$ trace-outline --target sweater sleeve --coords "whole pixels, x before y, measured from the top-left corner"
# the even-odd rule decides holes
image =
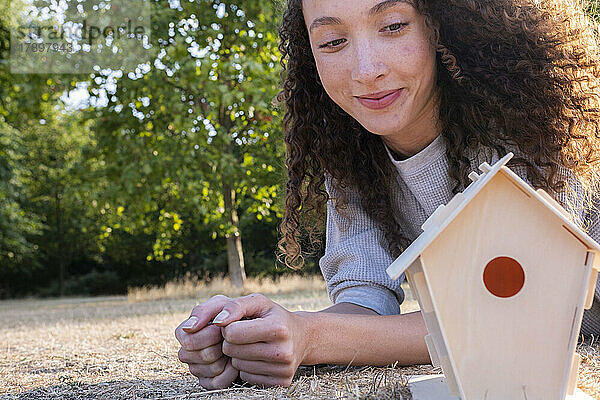
[[[369,308],[382,315],[399,314],[404,295],[400,285],[405,276],[392,281],[386,273],[386,268],[394,261],[381,244],[385,242],[383,233],[361,207],[358,193],[352,192],[347,193],[348,206],[347,211],[350,222],[336,211],[333,202],[338,195],[331,183],[331,177],[326,174],[325,186],[330,198],[327,203],[327,216],[325,253],[319,261],[319,265],[327,284],[327,289],[330,299],[335,303],[348,302]]]
[[[600,279],[598,279],[596,283],[594,298],[592,307],[584,312],[581,328],[581,334],[587,336],[592,334],[596,337],[600,335]],[[597,242],[600,243],[600,214],[598,210],[600,206],[600,199],[596,197],[593,208],[587,213],[584,221],[587,226],[586,230],[589,236]]]
[[[559,179],[565,181],[571,190],[559,194],[557,199],[572,217],[572,222],[581,227],[591,238],[600,243],[600,193],[593,193],[593,199],[592,206],[586,205],[584,201],[584,188],[577,177],[566,167],[560,166],[557,171]],[[600,335],[600,279],[596,283],[593,303],[591,308],[584,311],[583,317],[581,325],[580,334],[587,336],[592,334],[596,336]]]

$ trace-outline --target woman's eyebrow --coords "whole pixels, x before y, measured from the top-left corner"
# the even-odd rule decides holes
[[[325,16],[323,17],[319,17],[314,20],[313,21],[310,26],[309,31],[311,32],[315,29],[322,26],[331,25],[342,25],[343,23],[339,18],[335,17],[329,17]]]
[[[368,12],[368,15],[370,18],[400,3],[409,3],[409,0],[385,0],[373,6]],[[314,19],[309,28],[309,32],[311,32],[315,29],[322,26],[331,25],[342,25],[343,23],[338,17],[332,17],[325,16]]]
[[[407,0],[386,0],[384,1],[379,3],[372,7],[368,12],[368,17],[372,17],[394,6],[399,3],[411,3]]]

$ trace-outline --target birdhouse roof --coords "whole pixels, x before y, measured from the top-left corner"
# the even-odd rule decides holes
[[[499,173],[503,174],[522,190],[537,200],[539,204],[546,207],[562,220],[563,225],[578,239],[591,250],[600,255],[600,245],[589,236],[582,229],[572,222],[569,214],[558,202],[542,189],[535,190],[505,165],[514,155],[510,152],[492,166],[485,162],[480,165],[481,175],[474,171],[468,176],[473,182],[462,192],[457,194],[445,205],[440,205],[422,225],[423,232],[386,270],[391,279],[396,279],[418,259],[421,254],[434,240],[462,211],[493,178]],[[600,263],[594,262],[594,268],[600,271]],[[595,257],[597,261],[600,257]]]

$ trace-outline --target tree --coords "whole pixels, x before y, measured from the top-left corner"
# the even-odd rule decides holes
[[[67,266],[82,253],[90,255],[97,251],[96,236],[100,234],[98,225],[99,215],[92,206],[94,199],[102,188],[107,186],[102,176],[95,173],[101,167],[95,158],[88,155],[90,149],[94,148],[95,143],[86,126],[79,120],[77,115],[52,115],[51,111],[47,111],[44,124],[33,124],[25,129],[22,143],[27,152],[23,157],[23,171],[21,179],[26,189],[27,202],[26,206],[31,214],[37,213],[42,217],[45,227],[43,236],[39,239],[40,255],[48,267],[57,266],[60,296],[65,295],[65,281],[67,277]]]
[[[38,277],[59,277],[59,294],[64,294],[67,265],[78,254],[85,253],[89,255],[94,252],[93,231],[89,227],[94,225],[94,217],[84,199],[93,194],[93,189],[102,187],[100,181],[92,179],[90,175],[96,169],[92,164],[94,157],[85,158],[83,152],[88,151],[93,141],[86,126],[81,124],[77,114],[63,114],[60,109],[60,97],[64,90],[75,86],[78,76],[45,74],[22,74],[10,72],[10,32],[15,23],[9,19],[9,4],[0,5],[0,190],[0,272],[7,288],[9,279],[23,281],[24,276],[31,276],[34,270]],[[12,271],[11,275],[2,275],[2,271]]]
[[[171,248],[174,242],[165,239],[176,237],[184,224],[210,225],[213,230],[213,238],[222,237],[226,240],[230,278],[234,285],[242,288],[245,277],[239,213],[240,195],[252,200],[246,212],[253,212],[258,219],[281,215],[274,200],[280,189],[282,169],[281,125],[278,112],[271,103],[278,91],[279,71],[277,41],[275,33],[275,2],[243,0],[234,4],[203,0],[192,3],[182,1],[176,9],[169,7],[166,2],[154,3],[151,57],[152,63],[141,65],[134,71],[115,75],[115,71],[99,69],[90,88],[92,100],[100,98],[103,90],[109,100],[107,105],[89,111],[88,118],[98,122],[92,127],[104,152],[111,173],[127,190],[121,194],[117,191],[110,193],[115,204],[127,204],[124,212],[133,216],[155,211],[156,217],[171,220],[170,228],[157,237],[151,259],[168,259],[167,255],[182,258],[190,249]],[[129,219],[129,228],[133,231],[142,227],[144,218]]]
[[[18,201],[23,189],[20,175],[22,171],[20,163],[21,134],[7,124],[2,116],[0,116],[0,276],[2,284],[0,288],[0,297],[11,295],[10,278],[19,272],[29,272],[37,266],[34,255],[37,246],[30,240],[34,236],[40,234],[41,225],[39,219],[36,215],[26,214]]]

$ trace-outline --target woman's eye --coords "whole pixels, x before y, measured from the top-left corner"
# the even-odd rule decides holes
[[[395,23],[385,27],[384,30],[388,30],[390,32],[397,32],[409,24],[405,23]]]
[[[393,33],[401,30],[409,24],[407,23],[395,23],[385,27],[384,30],[385,31]],[[343,43],[344,43],[345,39],[338,39],[318,46],[320,48],[327,48],[332,49]]]
[[[319,48],[333,48],[338,46],[336,45],[343,43],[343,41],[346,39],[339,39],[332,41],[319,46]]]

